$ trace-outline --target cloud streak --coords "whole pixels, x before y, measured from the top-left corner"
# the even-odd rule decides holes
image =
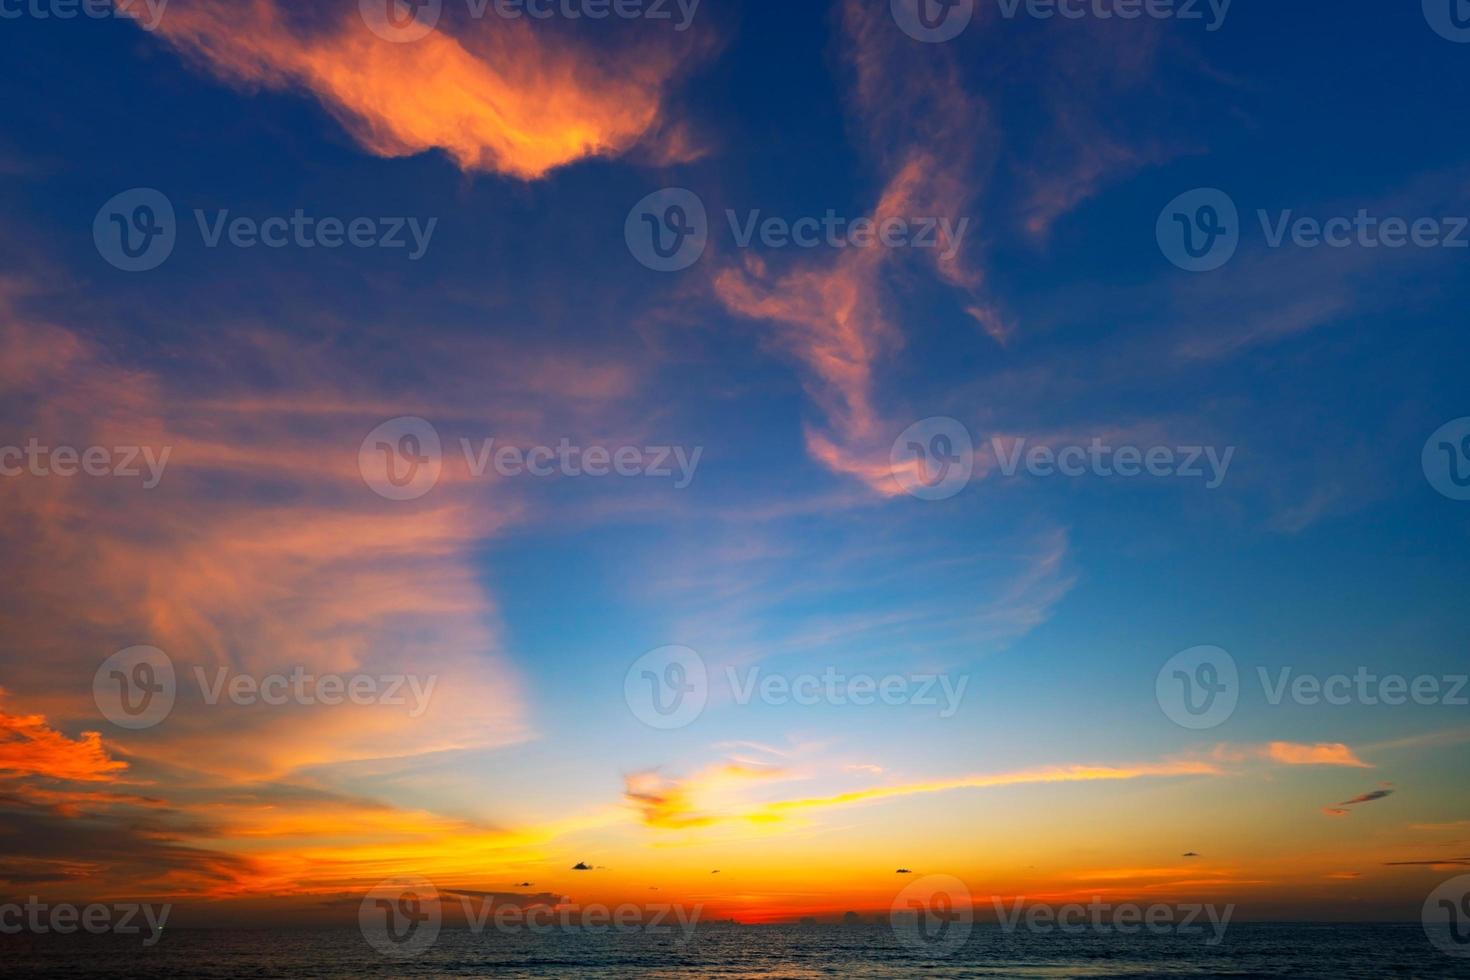
[[[521,21],[487,17],[456,24],[447,19],[420,40],[396,44],[371,32],[352,4],[341,5],[339,15],[314,17],[267,0],[174,0],[157,33],[194,63],[240,87],[305,90],[315,96],[364,149],[381,156],[400,157],[439,148],[462,169],[533,179],[580,159],[624,154],[644,143],[651,154],[667,164],[695,154],[686,130],[668,117],[663,92],[691,58],[710,48],[693,32],[659,32],[660,37],[614,52],[596,50]]]

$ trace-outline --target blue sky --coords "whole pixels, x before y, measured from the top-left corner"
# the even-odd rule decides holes
[[[560,868],[574,852],[639,870],[671,848],[700,866],[720,847],[770,847],[772,864],[720,899],[733,914],[799,911],[889,887],[856,872],[792,898],[775,860],[817,834],[848,835],[830,860],[849,860],[931,818],[940,843],[985,819],[1026,855],[1052,827],[1067,858],[1035,874],[966,853],[968,874],[1062,893],[1078,868],[1150,866],[1137,836],[1156,812],[1203,829],[1246,811],[1279,822],[1277,844],[1243,833],[1208,887],[1291,904],[1409,915],[1437,872],[1384,870],[1450,844],[1410,828],[1465,822],[1464,707],[1266,704],[1255,669],[1443,676],[1466,670],[1469,505],[1436,491],[1420,463],[1426,438],[1467,408],[1464,248],[1269,247],[1257,214],[1453,220],[1470,212],[1463,114],[1470,47],[1436,35],[1417,6],[1234,4],[1219,31],[1181,21],[1006,20],[992,3],[953,41],[927,45],[905,36],[883,3],[702,5],[687,35],[652,22],[531,24],[523,35],[449,11],[432,36],[464,58],[453,71],[365,33],[349,3],[272,20],[273,2],[233,14],[213,0],[173,0],[156,33],[116,20],[6,20],[0,158],[5,206],[6,445],[149,438],[173,445],[177,478],[151,497],[32,478],[3,488],[21,530],[6,533],[20,581],[15,637],[0,647],[7,717],[38,715],[73,742],[99,727],[85,684],[103,656],[138,643],[253,672],[289,663],[434,671],[461,697],[420,728],[298,715],[251,720],[259,756],[217,761],[239,720],[192,705],[154,732],[103,731],[105,745],[187,814],[223,782],[290,799],[304,790],[531,835],[505,872]],[[456,459],[460,438],[516,444],[701,447],[696,479],[469,477]],[[922,250],[738,248],[726,215],[964,217],[969,227],[954,264]],[[732,704],[725,668],[794,676],[825,671],[967,677],[964,705],[952,718],[919,706]],[[320,216],[435,219],[424,257],[378,248],[205,248],[193,211],[262,218],[301,210]],[[993,468],[992,436],[1049,446],[1234,447],[1220,487],[1195,478],[1006,475]],[[374,497],[353,469],[363,434],[395,416],[426,417],[443,439],[446,477],[426,497],[402,504]],[[1176,652],[1207,643],[1230,651],[1247,679],[1238,710],[1221,728],[1187,732],[1159,710],[1154,676]],[[629,665],[667,643],[691,647],[710,665],[709,707],[676,732],[648,728],[622,695]],[[138,186],[162,190],[178,214],[178,245],[158,269],[134,274],[108,265],[91,232],[104,201]],[[623,241],[630,208],[668,186],[692,190],[708,210],[710,247],[682,273],[646,269]],[[1155,233],[1161,209],[1194,188],[1220,188],[1240,210],[1239,250],[1221,269],[1195,274],[1171,265]],[[940,416],[964,426],[977,449],[977,475],[947,500],[905,494],[890,469],[889,446],[909,425]],[[1079,787],[921,788],[970,776],[1086,765],[1147,768],[1187,757],[1229,770]],[[737,832],[762,804],[878,788],[895,798]],[[1270,743],[1341,748],[1354,764],[1250,768]],[[278,885],[221,832],[241,893]],[[1332,862],[1363,878],[1353,899],[1317,892]],[[1318,811],[1383,783],[1396,793],[1336,819]],[[707,823],[647,805],[646,773]],[[355,887],[368,869],[312,879],[297,895]],[[461,96],[494,75],[505,86],[477,104]],[[1098,814],[1085,829],[1056,824],[1071,806]],[[720,766],[751,773],[749,789],[723,785]],[[1329,838],[1308,860],[1276,852]]]

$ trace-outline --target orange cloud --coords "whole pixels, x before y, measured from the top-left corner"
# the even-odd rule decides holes
[[[856,478],[877,494],[892,496],[903,493],[888,460],[893,439],[908,423],[894,424],[879,406],[878,368],[904,344],[903,328],[885,280],[898,264],[893,247],[845,247],[832,258],[801,261],[787,271],[773,274],[759,258],[749,257],[742,268],[725,268],[714,277],[714,291],[727,308],[743,317],[773,322],[772,344],[797,358],[805,370],[805,388],[823,416],[823,424],[806,428],[807,452],[831,471]],[[969,210],[975,198],[976,135],[987,126],[985,106],[967,94],[950,52],[936,51],[914,63],[881,7],[849,0],[842,8],[846,60],[853,73],[852,105],[886,180],[868,218],[879,224],[887,219],[943,218],[950,227],[972,230]],[[966,311],[997,339],[1009,335],[1004,319],[989,303],[976,296],[982,277],[967,261],[966,241],[944,241],[939,248],[907,250],[923,254],[942,281],[970,292]],[[991,461],[976,459],[977,474],[983,476]]]
[[[0,716],[0,880],[63,892],[85,878],[92,897],[328,895],[368,885],[406,868],[474,886],[488,870],[537,859],[540,844],[558,835],[629,818],[613,804],[523,830],[433,814],[420,765],[448,766],[451,752],[500,748],[531,736],[518,675],[502,652],[497,609],[476,550],[508,524],[525,520],[532,491],[491,477],[473,484],[447,429],[444,477],[429,497],[409,503],[384,502],[364,484],[356,459],[364,435],[383,419],[413,413],[522,444],[588,431],[622,441],[635,423],[610,408],[637,392],[637,365],[602,352],[456,339],[452,354],[423,339],[396,346],[391,335],[360,357],[354,344],[302,344],[283,333],[215,324],[210,344],[185,353],[168,374],[131,366],[89,330],[43,322],[28,314],[36,290],[0,277],[0,406],[12,431],[50,445],[173,447],[166,473],[153,490],[136,480],[22,477],[0,479],[0,546],[12,576],[0,594],[0,616],[7,624],[6,688],[23,708]],[[261,677],[299,667],[312,674],[437,677],[426,712],[415,718],[405,706],[203,703],[194,670]],[[136,643],[161,647],[174,661],[180,689],[171,714],[154,728],[133,732],[110,727],[93,701],[90,680],[105,656]],[[383,376],[414,357],[435,373],[433,392],[404,403],[384,394]]]
[[[1308,765],[1365,766],[1347,747],[1335,744],[1310,746],[1279,742],[1258,746],[1219,745],[1205,757],[1179,757],[1156,762],[1113,766],[1076,764],[1044,766],[1010,772],[969,775],[947,779],[892,783],[827,795],[773,800],[751,800],[744,791],[765,781],[798,778],[782,768],[741,765],[716,765],[683,779],[670,779],[648,772],[626,777],[625,799],[636,806],[646,825],[667,829],[690,829],[740,821],[763,824],[775,823],[795,814],[918,795],[969,789],[990,789],[1043,784],[1128,781],[1137,779],[1227,775],[1234,771],[1229,764],[1263,760],[1283,765]]]
[[[1352,749],[1342,743],[1321,743],[1309,745],[1281,742],[1272,742],[1268,747],[1269,756],[1272,760],[1288,765],[1316,765],[1343,766],[1359,768],[1371,768],[1368,764],[1358,759]]]
[[[206,397],[149,373],[120,367],[82,334],[0,310],[0,332],[17,358],[5,367],[11,424],[49,444],[173,447],[167,472],[151,491],[121,480],[17,478],[0,485],[11,521],[0,535],[18,585],[0,599],[13,642],[30,654],[7,665],[7,685],[35,709],[64,725],[100,725],[89,679],[109,653],[140,643],[158,647],[174,660],[179,696],[169,717],[151,731],[115,734],[130,756],[258,779],[277,777],[308,766],[500,746],[528,737],[517,678],[500,655],[495,608],[470,559],[475,545],[518,514],[513,500],[471,501],[459,473],[419,504],[393,505],[369,491],[357,470],[357,446],[377,421],[403,413],[397,406],[359,395],[330,363],[305,364],[298,355],[280,360],[287,374],[262,387],[279,393],[274,407],[239,397],[232,381],[205,382]],[[419,713],[408,704],[207,704],[199,678],[287,675],[298,669],[313,675],[413,676],[428,694]],[[220,337],[238,357],[251,343]]]
[[[1269,761],[1284,765],[1301,766],[1338,766],[1356,768],[1373,768],[1370,764],[1362,761],[1350,747],[1340,743],[1326,743],[1306,744],[1278,741],[1260,745],[1247,746],[1224,744],[1215,747],[1211,757],[1224,762],[1242,762],[1252,760]]]
[[[103,745],[99,732],[84,732],[80,739],[73,740],[47,726],[44,715],[17,716],[0,711],[0,776],[34,776],[82,782],[105,782],[113,780],[128,767],[127,763],[110,757]]]
[[[776,767],[730,763],[711,767],[689,778],[681,780],[665,778],[654,771],[634,773],[625,777],[625,799],[636,807],[646,824],[664,829],[688,829],[710,826],[730,818],[715,811],[731,804],[733,793],[752,783],[783,778],[786,772]]]
[[[645,824],[664,829],[689,829],[736,821],[769,824],[801,811],[829,809],[908,796],[966,789],[988,789],[1014,786],[1218,774],[1221,770],[1208,762],[1181,760],[1152,764],[1114,767],[1077,765],[1044,767],[1007,773],[964,776],[953,779],[890,784],[824,796],[751,803],[732,792],[757,781],[787,777],[783,770],[718,765],[683,780],[670,780],[646,772],[627,777],[625,798],[639,809]]]
[[[356,3],[341,5],[341,14],[327,23],[307,24],[307,16],[267,0],[174,0],[156,32],[186,55],[228,81],[252,87],[302,88],[314,94],[366,150],[393,158],[441,148],[464,170],[492,171],[526,179],[541,177],[551,169],[588,157],[623,154],[648,139],[650,155],[668,162],[698,154],[684,129],[666,119],[662,92],[692,54],[707,47],[687,33],[659,32],[652,41],[609,54],[555,36],[542,25],[491,17],[453,25],[447,16],[434,31],[415,41],[399,44],[377,36],[358,14]]]

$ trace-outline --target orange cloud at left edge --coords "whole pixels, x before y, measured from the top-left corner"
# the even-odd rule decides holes
[[[554,168],[586,157],[621,154],[644,142],[657,159],[689,158],[699,153],[682,127],[664,118],[663,91],[699,41],[681,36],[607,56],[519,21],[491,18],[471,20],[455,34],[448,23],[412,42],[395,43],[373,34],[351,3],[333,25],[308,30],[272,0],[225,3],[211,0],[177,0],[157,32],[183,53],[231,82],[273,88],[302,87],[315,95],[365,149],[383,156],[405,156],[436,148],[446,151],[462,169],[498,172],[525,179],[539,178]]]
[[[99,732],[87,732],[75,741],[50,728],[42,715],[17,716],[0,711],[0,776],[38,776],[82,782],[107,782],[127,768],[127,763],[110,758],[102,745]]]

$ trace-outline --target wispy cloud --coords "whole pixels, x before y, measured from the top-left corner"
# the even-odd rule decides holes
[[[1381,788],[1361,794],[1332,806],[1324,808],[1323,812],[1329,816],[1342,817],[1350,813],[1350,808],[1384,799],[1394,793],[1391,784],[1384,783]]]
[[[358,14],[356,3],[335,5],[336,16],[293,9],[274,0],[174,0],[156,32],[197,64],[242,87],[304,90],[314,95],[368,151],[392,158],[440,148],[464,170],[497,172],[529,180],[552,169],[588,157],[623,154],[648,141],[649,153],[667,163],[698,153],[686,130],[668,116],[664,92],[690,59],[710,49],[701,31],[640,33],[638,41],[617,52],[596,49],[528,21],[490,17],[459,22],[446,15],[435,30],[410,43],[394,43],[375,34]]]
[[[78,739],[71,739],[49,727],[43,715],[16,716],[0,711],[0,780],[18,776],[42,776],[47,778],[83,782],[110,782],[127,769],[127,762],[111,758],[103,746],[99,732],[86,732]]]

